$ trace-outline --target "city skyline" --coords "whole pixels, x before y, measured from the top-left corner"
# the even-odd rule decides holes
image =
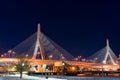
[[[119,7],[118,3],[112,2],[100,2],[80,1],[76,2],[71,0],[67,1],[59,1],[61,2],[55,1],[38,1],[34,2],[30,1],[9,1],[5,0],[7,1],[1,1],[0,5],[1,9],[0,18],[1,16],[0,23],[0,28],[1,26],[0,33],[0,38],[1,36],[0,45],[0,51],[6,52],[9,49],[11,49],[27,38],[31,35],[36,32],[37,28],[37,23],[41,23],[41,29],[42,32],[69,52],[74,56],[81,55],[87,57],[93,54],[97,51],[104,47],[106,45],[105,41],[108,37],[110,41],[110,46],[117,56],[120,52],[120,46],[119,42],[120,40],[119,33],[120,35],[119,29],[120,23],[119,25],[119,20],[120,16],[119,15],[120,11],[118,11]]]

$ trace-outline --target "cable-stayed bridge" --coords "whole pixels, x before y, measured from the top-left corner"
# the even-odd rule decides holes
[[[106,64],[106,63],[113,64],[115,65],[117,61],[117,58],[115,54],[112,50],[109,45],[109,41],[110,40],[106,39],[106,46],[102,49],[95,53],[87,59],[89,60],[93,60],[91,61],[95,60],[97,63],[101,63]]]
[[[70,53],[65,50],[53,41],[40,31],[40,24],[38,24],[38,29],[36,33],[35,33],[31,36],[19,44],[15,47],[13,48],[13,52],[14,51],[18,54],[29,54],[27,55],[31,56],[32,59],[34,59],[49,60],[47,59],[52,60],[73,60],[74,58]],[[94,61],[94,60],[98,63],[102,63],[106,64],[107,63],[116,64],[117,60],[117,58],[113,51],[112,50],[109,45],[109,41],[107,38],[106,42],[106,46],[102,49],[97,52],[88,58],[88,60],[90,60]]]
[[[74,58],[71,54],[57,44],[53,41],[40,31],[40,24],[38,24],[38,31],[28,38],[22,42],[12,49],[14,51],[18,54],[29,54],[27,55],[31,56],[32,59],[40,59],[45,60],[45,59],[60,60],[73,60]]]
[[[24,59],[29,59],[27,58],[28,56],[32,58],[28,61],[30,61],[30,65],[33,66],[34,66],[34,65],[39,67],[39,69],[43,69],[42,68],[41,66],[45,64],[46,65],[54,65],[55,67],[55,63],[59,62],[59,65],[60,63],[63,67],[62,63],[66,63],[66,64],[74,66],[78,66],[81,69],[86,69],[90,70],[94,69],[101,70],[101,69],[104,65],[104,70],[107,69],[112,70],[110,69],[115,70],[119,69],[118,68],[118,65],[115,64],[117,64],[116,61],[117,63],[117,58],[112,50],[109,45],[109,41],[107,38],[106,43],[106,47],[89,57],[86,61],[86,59],[85,59],[82,61],[74,61],[73,62],[74,58],[70,53],[65,50],[60,46],[53,41],[40,31],[40,24],[38,24],[38,28],[37,32],[32,35],[22,42],[12,49],[15,53],[16,54],[24,54],[25,56],[26,58]],[[19,60],[16,58],[11,58],[9,55],[9,58],[0,58],[0,62],[16,62]],[[94,61],[95,59],[95,62],[89,62],[88,60],[92,60]],[[26,56],[27,55],[27,57]]]

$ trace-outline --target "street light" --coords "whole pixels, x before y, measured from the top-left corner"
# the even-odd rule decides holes
[[[12,51],[13,50],[8,50],[8,56],[10,59],[10,55]]]
[[[26,56],[25,54],[26,58],[30,55],[26,54]]]
[[[4,56],[2,53],[1,57],[3,58]]]
[[[63,61],[65,58],[64,56],[61,57]]]
[[[78,60],[81,61],[79,60],[83,57],[82,56],[78,56]]]
[[[86,61],[85,57],[83,60],[82,58],[82,62],[85,62]]]
[[[8,50],[8,56],[9,58],[14,57],[12,56],[16,53],[14,51],[10,50]]]
[[[49,58],[50,61],[53,57],[53,55],[49,55],[48,59]]]
[[[64,70],[65,64],[62,60],[62,75],[64,75]]]
[[[11,53],[12,51],[13,50],[8,50],[8,53]]]
[[[74,58],[75,61],[78,61],[78,58]]]
[[[5,52],[4,54],[5,58],[7,55]]]
[[[73,66],[71,67],[72,71],[75,71],[75,67]]]
[[[102,63],[102,80],[104,80],[104,67]]]
[[[24,67],[25,63],[22,63],[22,67]]]
[[[98,59],[97,57],[95,58],[94,58],[93,62],[94,61],[95,64]]]

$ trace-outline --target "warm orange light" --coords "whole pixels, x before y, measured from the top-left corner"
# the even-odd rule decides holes
[[[74,71],[75,69],[75,67],[70,68]]]

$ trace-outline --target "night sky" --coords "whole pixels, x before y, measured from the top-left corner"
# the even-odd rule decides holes
[[[9,49],[11,49],[31,35],[36,32],[37,28],[37,23],[39,23],[40,22],[42,30],[41,31],[50,38],[69,52],[74,56],[81,55],[87,57],[91,55],[102,48],[105,47],[106,43],[105,42],[106,38],[110,38],[110,46],[117,56],[120,52],[120,3],[116,2],[110,2],[109,0],[105,2],[100,1],[100,2],[96,0],[96,2],[94,1],[88,0],[90,1],[82,0],[54,0],[47,0],[49,1],[43,0],[1,0],[0,3],[0,50],[1,52],[5,52]]]

